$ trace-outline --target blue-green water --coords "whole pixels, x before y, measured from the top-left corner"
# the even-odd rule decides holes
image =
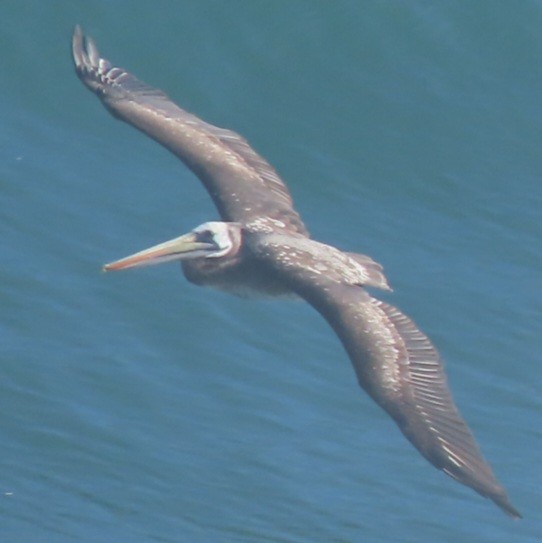
[[[2,1],[0,113],[1,338],[0,433],[0,536],[10,542],[459,542],[536,542],[542,537],[540,335],[542,239],[542,4],[538,2],[324,2],[308,1],[154,2]],[[395,292],[386,298],[402,308],[431,336],[445,358],[456,400],[524,521],[512,522],[490,503],[431,468],[412,448],[388,419],[358,388],[346,354],[321,318],[303,303],[244,301],[188,285],[175,265],[110,275],[100,273],[101,264],[180,233],[217,216],[204,190],[177,160],[131,128],[113,120],[73,74],[68,42],[75,22],[95,37],[103,53],[207,120],[242,132],[281,172],[315,238],[370,255],[383,264]]]

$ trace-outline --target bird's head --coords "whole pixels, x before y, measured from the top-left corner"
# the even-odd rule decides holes
[[[124,258],[105,265],[103,271],[114,271],[129,268],[153,265],[175,260],[182,260],[216,258],[227,256],[239,249],[241,238],[241,229],[239,224],[233,223],[212,221],[203,224],[195,228],[190,232],[181,236],[159,244]]]

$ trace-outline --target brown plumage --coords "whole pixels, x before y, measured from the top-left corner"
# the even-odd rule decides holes
[[[234,132],[210,125],[175,105],[164,93],[141,82],[128,72],[101,58],[93,41],[84,37],[80,28],[76,26],[72,44],[76,72],[83,83],[96,94],[114,116],[136,127],[178,156],[201,179],[224,221],[205,223],[187,234],[108,265],[105,269],[114,270],[178,259],[182,261],[185,276],[194,283],[228,290],[236,294],[291,295],[305,299],[325,318],[340,339],[352,362],[360,385],[395,421],[403,433],[428,461],[452,477],[493,501],[509,515],[516,518],[522,516],[513,506],[482,455],[469,428],[461,416],[450,394],[442,362],[434,346],[409,318],[394,307],[373,297],[365,290],[366,286],[389,289],[381,266],[368,256],[344,252],[311,239],[293,204],[289,191],[274,169],[250,147],[247,141]]]

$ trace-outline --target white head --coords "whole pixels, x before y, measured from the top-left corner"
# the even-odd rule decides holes
[[[198,226],[192,230],[192,233],[196,235],[198,241],[212,243],[216,249],[213,251],[207,251],[202,256],[209,258],[215,258],[220,257],[230,252],[234,245],[234,241],[232,234],[232,223],[229,223],[217,221],[209,221]]]
[[[108,271],[159,264],[167,261],[203,258],[217,258],[227,255],[233,250],[238,251],[241,239],[240,224],[215,221],[211,221],[202,224],[186,234],[144,250],[104,266],[104,270]]]

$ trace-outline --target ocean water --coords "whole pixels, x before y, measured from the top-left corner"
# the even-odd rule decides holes
[[[541,400],[542,220],[542,2],[310,1],[2,1],[0,113],[1,340],[0,419],[0,534],[2,541],[19,542],[416,542],[533,542],[542,540]],[[389,419],[358,388],[346,354],[323,320],[307,305],[296,302],[243,300],[187,284],[175,264],[110,275],[100,273],[102,264],[181,233],[217,215],[201,185],[175,158],[128,126],[114,120],[74,76],[68,43],[76,22],[95,38],[102,53],[210,122],[241,132],[282,173],[313,236],[339,247],[368,254],[383,264],[395,293],[384,296],[416,320],[442,352],[457,403],[524,521],[511,521],[492,504],[430,467],[404,439]]]

